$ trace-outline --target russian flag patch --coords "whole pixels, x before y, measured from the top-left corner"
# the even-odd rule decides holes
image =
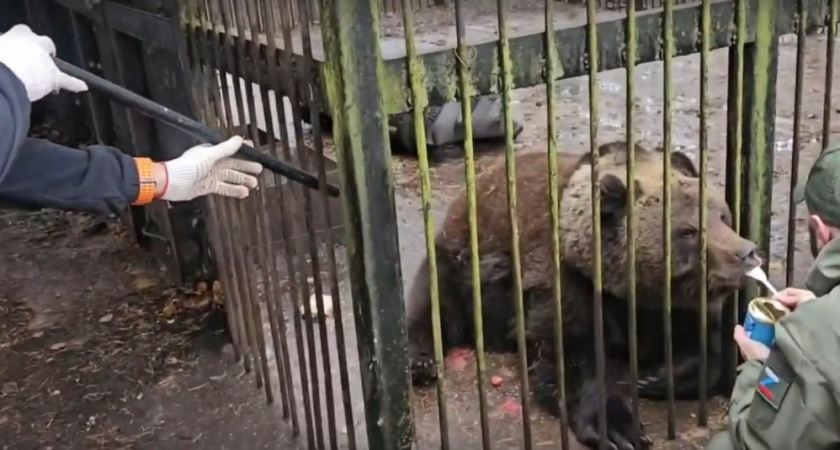
[[[760,396],[766,400],[777,411],[790,386],[790,382],[781,377],[767,365],[765,364],[760,375],[757,390]]]

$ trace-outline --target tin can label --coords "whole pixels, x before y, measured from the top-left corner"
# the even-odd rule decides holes
[[[775,342],[775,326],[776,322],[789,313],[789,309],[779,302],[771,299],[763,298],[758,298],[751,301],[748,306],[744,324],[744,328],[749,337],[753,340],[761,343],[769,347]]]

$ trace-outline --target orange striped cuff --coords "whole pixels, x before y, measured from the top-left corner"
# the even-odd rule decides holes
[[[135,206],[141,206],[151,203],[154,199],[156,188],[156,184],[153,171],[153,164],[150,158],[134,158],[138,172],[139,184],[138,196],[131,204]]]

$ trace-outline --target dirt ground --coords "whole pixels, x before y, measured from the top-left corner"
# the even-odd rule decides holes
[[[218,291],[186,292],[167,286],[160,263],[137,248],[118,224],[101,225],[87,216],[54,212],[29,213],[0,211],[0,420],[0,448],[17,450],[76,449],[232,449],[306,448],[305,425],[296,436],[278,404],[267,406],[264,396],[233,358]],[[784,286],[795,59],[795,38],[785,37],[781,48],[778,91],[777,144],[770,264],[773,283]],[[393,158],[403,274],[407,289],[424,250],[417,164],[412,158]],[[446,396],[451,444],[459,448],[481,448],[473,361],[450,364]],[[501,388],[488,387],[493,448],[522,448],[515,363],[509,357],[489,356],[488,374],[504,378]],[[820,148],[825,64],[825,37],[809,38],[806,55],[802,129],[802,167],[807,168]],[[665,440],[665,405],[644,402],[643,420],[659,448],[701,448],[712,430],[721,428],[724,398],[709,401],[710,429],[696,428],[696,401],[677,405],[677,441]],[[341,409],[334,415],[338,447],[348,448],[348,426],[355,429],[357,448],[366,448],[358,358],[343,248],[338,247],[339,277],[349,370],[352,420],[348,425]],[[675,63],[674,144],[679,149],[697,157],[699,97],[699,56],[679,58]],[[563,151],[585,151],[589,146],[587,80],[579,79],[557,83],[559,140]],[[662,105],[662,63],[639,66],[636,86],[638,139],[649,146],[661,143]],[[711,67],[710,161],[712,182],[721,184],[724,169],[726,50],[714,52]],[[519,151],[545,151],[545,86],[514,92],[516,118],[526,126],[516,145]],[[600,140],[624,138],[624,71],[612,71],[601,75]],[[439,448],[437,404],[433,390],[415,390],[413,402],[420,448]],[[463,183],[463,163],[452,161],[433,166],[434,212],[440,218],[455,189]],[[559,448],[558,422],[531,409],[534,447]],[[811,260],[800,218],[796,242],[796,281],[801,284]],[[341,404],[335,340],[330,338],[330,373],[320,368],[318,378],[331,380],[336,404]],[[502,148],[482,145],[479,168],[486,166]],[[837,108],[832,111],[832,136],[840,131]],[[324,387],[317,409],[327,423]],[[300,378],[295,374],[295,397],[300,399]],[[305,411],[298,399],[293,406],[302,418]],[[328,336],[334,336],[333,320],[327,320]],[[840,106],[836,82],[833,105]],[[271,344],[266,359],[274,360]],[[289,331],[289,346],[295,338]]]

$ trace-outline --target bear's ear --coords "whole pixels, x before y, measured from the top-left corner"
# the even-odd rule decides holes
[[[611,154],[618,153],[626,153],[627,149],[626,143],[622,141],[611,142],[602,144],[598,147],[599,155],[604,156]]]
[[[602,144],[599,147],[599,154],[602,156],[613,154],[628,154],[628,150],[629,146],[627,142],[623,141],[615,141]],[[636,142],[634,145],[634,151],[637,155],[640,153],[645,154],[650,153],[650,150]],[[662,152],[661,147],[658,151]]]
[[[689,156],[682,152],[672,152],[671,157],[672,168],[689,177],[695,178],[699,178],[699,172]]]
[[[607,174],[600,179],[601,209],[602,220],[617,220],[623,218],[627,209],[627,200],[628,194],[627,187],[624,181],[615,175]],[[634,181],[634,187],[637,199],[641,194],[641,186],[638,181]]]

